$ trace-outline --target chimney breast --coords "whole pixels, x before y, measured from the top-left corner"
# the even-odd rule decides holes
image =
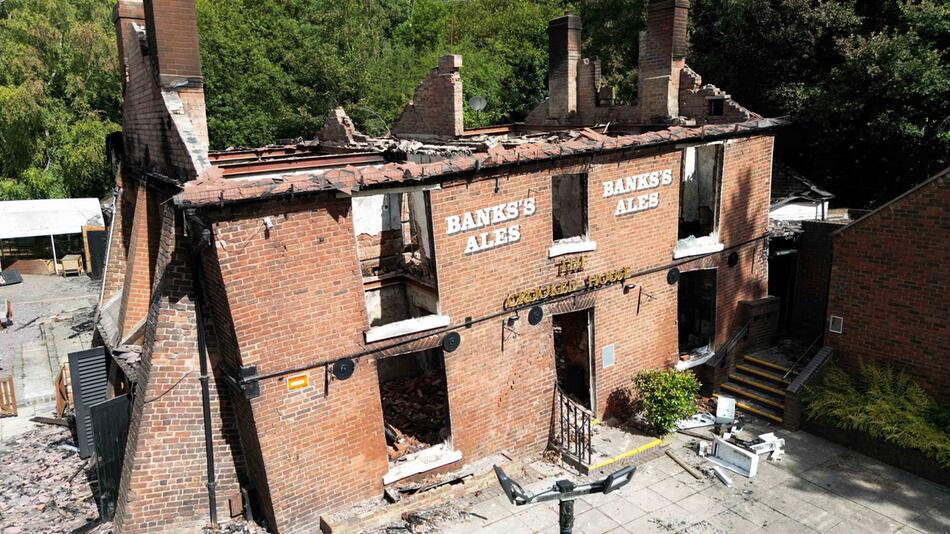
[[[548,81],[549,89],[548,118],[565,118],[570,114],[577,111],[577,63],[581,57],[580,50],[582,30],[581,18],[577,15],[568,12],[562,17],[550,21],[548,29],[549,39],[549,68]]]

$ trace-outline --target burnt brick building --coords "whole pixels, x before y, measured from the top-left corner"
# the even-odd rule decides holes
[[[950,262],[950,251],[946,245],[950,239],[950,169],[946,169],[916,187],[832,234],[833,256],[828,294],[828,319],[825,343],[834,348],[843,367],[853,372],[863,363],[877,362],[907,373],[940,402],[950,402],[950,315],[948,311],[950,280],[947,266]]]
[[[552,422],[567,404],[595,418],[609,410],[611,394],[628,388],[636,371],[665,367],[695,368],[711,387],[723,380],[735,358],[725,348],[743,328],[753,341],[766,338],[775,304],[767,295],[767,233],[774,130],[782,121],[759,117],[701,79],[685,63],[688,0],[650,1],[640,57],[639,105],[615,105],[596,60],[580,57],[581,20],[570,14],[551,22],[549,96],[523,124],[474,130],[464,129],[460,56],[445,55],[417,91],[387,139],[360,135],[341,109],[331,113],[318,139],[292,145],[209,152],[194,7],[190,0],[119,0],[114,13],[124,82],[123,148],[117,173],[119,196],[96,332],[112,356],[114,388],[132,394],[132,412],[115,521],[121,532],[160,532],[202,524],[207,516],[206,444],[213,455],[218,509],[244,494],[275,532],[314,532],[323,515],[380,495],[386,485],[432,469],[453,469],[503,450],[514,455],[540,452],[551,440]],[[407,392],[432,398],[422,422],[402,408]],[[407,454],[392,444],[402,437],[417,446]],[[140,349],[140,361],[122,356]]]

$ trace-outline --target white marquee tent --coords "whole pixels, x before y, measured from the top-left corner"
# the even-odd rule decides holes
[[[99,200],[95,198],[81,198],[79,199],[54,199],[11,201],[0,202],[0,240],[42,236],[50,236],[51,242],[54,235],[75,234],[82,233],[82,226],[103,226],[103,218]],[[53,244],[54,264],[55,260],[55,244]]]

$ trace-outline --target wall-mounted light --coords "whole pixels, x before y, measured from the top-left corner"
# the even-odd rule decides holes
[[[355,361],[349,358],[343,358],[333,363],[331,371],[334,377],[339,380],[345,380],[351,377],[355,369]]]
[[[736,266],[739,260],[739,256],[738,253],[734,251],[728,257],[728,258],[727,262],[729,267],[733,267]]]
[[[680,273],[679,269],[674,267],[669,270],[667,274],[667,280],[668,284],[673,285],[677,284],[680,278]]]
[[[539,324],[543,320],[544,314],[543,309],[539,306],[534,306],[529,310],[528,315],[528,321],[530,325],[535,326]]]
[[[457,332],[449,332],[442,338],[441,345],[444,351],[449,353],[453,352],[458,349],[461,343],[461,335]]]

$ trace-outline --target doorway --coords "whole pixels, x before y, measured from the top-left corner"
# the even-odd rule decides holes
[[[678,326],[679,350],[680,354],[689,353],[708,346],[711,351],[715,333],[717,282],[717,269],[704,269],[685,272],[681,274],[678,286]]]
[[[553,315],[553,331],[557,386],[568,396],[588,409],[593,411],[594,399],[592,354],[593,340],[593,310],[588,309],[568,313]]]
[[[391,462],[396,462],[410,455],[448,442],[451,435],[446,374],[444,356],[441,349],[430,349],[422,351],[379,359],[377,365],[388,457]]]

